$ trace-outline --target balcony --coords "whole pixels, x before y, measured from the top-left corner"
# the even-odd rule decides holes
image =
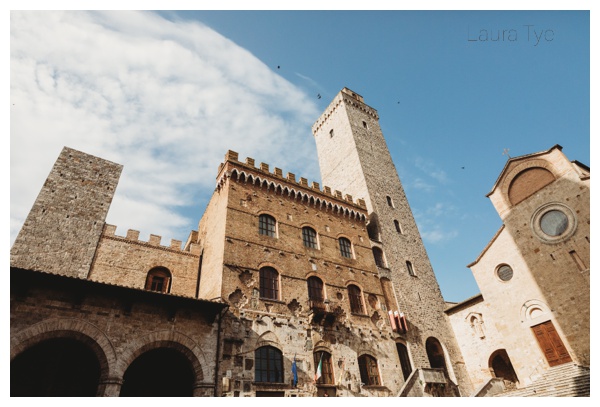
[[[335,321],[337,317],[341,312],[340,306],[339,308],[336,302],[331,301],[327,299],[321,300],[310,299],[309,302],[310,315],[312,315],[312,323],[324,325],[332,325]]]

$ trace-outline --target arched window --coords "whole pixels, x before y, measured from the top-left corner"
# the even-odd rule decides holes
[[[397,350],[404,379],[406,381],[412,372],[412,366],[410,362],[410,358],[408,353],[408,349],[406,345],[402,343],[396,343]]]
[[[435,337],[431,337],[426,340],[426,351],[429,361],[431,368],[439,368],[446,369],[445,357],[443,349],[439,341]]]
[[[317,235],[315,230],[309,227],[303,227],[302,230],[302,234],[304,246],[309,248],[316,249],[317,249]]]
[[[259,215],[259,234],[271,237],[276,237],[276,222],[275,218],[271,216],[266,214]]]
[[[260,270],[260,297],[263,298],[277,300],[279,299],[279,274],[274,268],[270,267],[265,267]]]
[[[389,206],[393,208],[394,206],[392,199],[390,196],[386,196],[387,201],[388,205]]]
[[[411,276],[415,276],[415,273],[411,262],[410,261],[406,261],[406,265],[408,273]]]
[[[339,241],[340,252],[342,256],[348,258],[352,258],[352,254],[351,243],[347,238],[341,237],[340,236]]]
[[[323,283],[320,278],[312,276],[308,278],[307,283],[308,281],[308,289],[309,299],[313,301],[320,302],[324,302]]]
[[[397,232],[400,234],[402,234],[402,231],[398,220],[394,220],[394,224]]]
[[[372,251],[374,256],[375,262],[377,266],[385,268],[386,266],[384,259],[382,250],[381,249],[377,247],[373,247]]]
[[[365,385],[380,385],[379,373],[376,359],[369,355],[361,355],[358,359],[361,381]]]
[[[323,351],[319,351],[314,353],[314,361],[316,368],[315,376],[317,384],[335,384],[334,379],[331,357],[330,353]]]
[[[145,285],[145,289],[147,290],[159,292],[166,293],[170,292],[170,285],[171,275],[168,269],[162,267],[158,267],[152,269],[148,272]]]
[[[272,346],[264,346],[255,350],[255,382],[280,383],[284,383],[283,372],[283,361],[282,352],[278,349]]]
[[[355,285],[348,285],[348,293],[350,304],[351,312],[357,314],[364,314],[364,309],[363,305],[361,289]]]

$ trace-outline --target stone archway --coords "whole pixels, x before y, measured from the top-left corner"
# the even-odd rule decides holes
[[[73,318],[58,318],[43,321],[15,333],[11,333],[11,364],[27,351],[47,341],[55,339],[73,340],[86,346],[94,355],[99,365],[99,375],[96,396],[117,396],[120,386],[120,375],[114,374],[116,363],[116,353],[112,344],[106,335],[95,326],[81,319]],[[64,342],[51,345],[47,345],[46,352],[49,348],[59,352]],[[82,354],[87,353],[81,349]]]
[[[100,364],[94,351],[82,341],[69,337],[54,337],[37,343],[18,355],[11,361],[10,370],[10,397],[92,397],[97,395],[100,382]]]
[[[499,349],[492,353],[489,359],[489,367],[494,377],[503,379],[507,388],[516,388],[519,381],[513,367],[509,357],[505,349]]]
[[[215,385],[209,378],[214,375],[208,371],[208,362],[200,345],[186,335],[179,332],[165,331],[159,331],[132,340],[131,345],[122,354],[116,369],[123,378],[127,372],[134,364],[145,365],[144,359],[162,361],[169,354],[176,356],[172,366],[168,360],[164,362],[169,369],[177,369],[177,366],[185,366],[183,370],[191,369],[193,396],[213,396]],[[149,353],[154,350],[162,350],[161,352]]]
[[[194,386],[195,378],[193,366],[186,356],[174,348],[164,347],[149,350],[137,357],[130,365],[124,374],[120,397],[190,397],[194,395]]]
[[[447,371],[447,367],[445,359],[444,351],[441,344],[437,339],[433,337],[429,337],[426,342],[426,350],[430,365],[431,368],[439,368],[443,369]]]

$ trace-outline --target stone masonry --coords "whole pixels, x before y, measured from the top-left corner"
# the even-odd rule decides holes
[[[365,104],[362,97],[345,87],[334,99],[313,127],[323,182],[336,188],[342,188],[351,194],[365,199],[370,220],[370,244],[383,250],[388,266],[380,271],[382,276],[389,275],[399,309],[405,313],[409,323],[413,328],[408,335],[407,340],[415,367],[430,367],[426,348],[426,341],[431,337],[439,340],[446,352],[446,364],[451,377],[467,394],[472,389],[464,367],[464,363],[448,319],[444,314],[445,304],[414,219],[379,125],[377,111]],[[412,274],[408,269],[407,261],[412,265]]]
[[[503,389],[500,381],[518,388],[532,383],[554,364],[570,362],[590,367],[589,316],[590,250],[589,167],[567,160],[558,145],[547,151],[510,159],[489,195],[504,224],[471,267],[482,293],[459,304],[446,305],[378,122],[378,114],[356,93],[344,87],[313,126],[323,185],[248,158],[243,161],[230,149],[217,170],[216,187],[198,226],[184,241],[174,239],[163,245],[157,234],[142,242],[136,229],[117,237],[116,226],[104,223],[122,170],[120,165],[65,147],[48,177],[11,250],[11,395],[80,395],[79,380],[86,385],[87,396],[159,395],[244,397],[265,396],[309,397],[316,396],[455,396],[490,395]],[[550,211],[564,214],[560,234],[546,235],[540,221]],[[558,363],[536,341],[544,335],[561,343]],[[59,371],[63,363],[71,363],[72,371]],[[296,366],[297,384],[291,367]]]
[[[109,209],[123,166],[65,147],[58,158],[11,249],[11,267],[43,271],[82,278],[87,278]]]

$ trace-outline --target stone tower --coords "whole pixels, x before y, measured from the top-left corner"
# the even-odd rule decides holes
[[[40,271],[80,278],[87,278],[104,227],[105,221],[122,169],[121,165],[66,147],[64,147],[53,168],[47,178],[11,250],[11,267]]]
[[[408,333],[398,340],[408,348],[411,362],[415,368],[446,368],[448,375],[461,389],[462,395],[469,394],[471,386],[463,364],[463,360],[448,319],[444,313],[445,303],[402,186],[378,122],[379,117],[376,110],[364,103],[363,97],[345,87],[333,100],[312,128],[316,142],[322,181],[325,185],[365,200],[369,216],[368,230],[384,292],[394,292],[386,300],[388,309],[403,312],[408,322]]]

